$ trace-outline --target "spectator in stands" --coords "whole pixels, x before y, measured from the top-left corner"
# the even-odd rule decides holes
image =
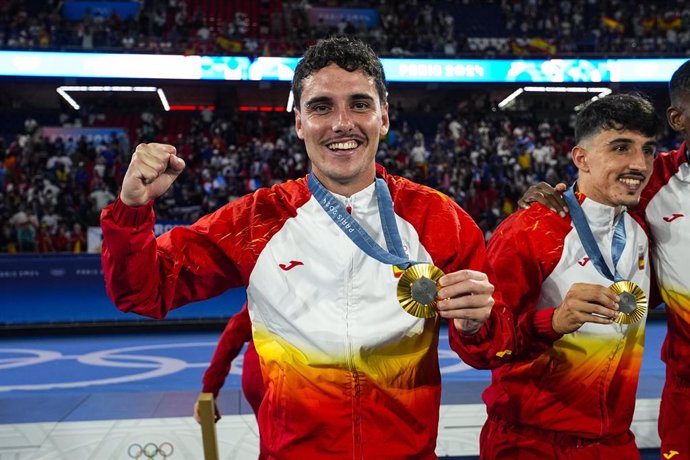
[[[41,222],[38,231],[36,235],[36,242],[37,252],[42,253],[50,253],[55,251],[52,241],[52,237],[47,225],[45,222]]]
[[[19,209],[9,220],[10,225],[12,225],[14,234],[16,235],[17,247],[18,252],[34,252],[36,249],[36,232],[39,224],[36,216],[22,204]]]
[[[206,17],[202,7],[190,12],[184,1],[162,8],[155,2],[143,2],[136,18],[121,19],[116,15],[87,14],[80,20],[71,21],[62,18],[61,3],[26,2],[21,0],[6,0],[0,13],[0,47],[22,49],[100,49],[159,53],[234,54],[239,52],[249,54],[259,50],[270,50],[275,55],[291,55],[306,44],[339,32],[369,41],[381,55],[415,55],[446,57],[445,53],[509,57],[517,55],[539,55],[592,53],[645,54],[671,53],[683,57],[690,51],[690,19],[687,8],[682,9],[670,2],[662,5],[641,3],[623,15],[620,2],[607,2],[546,0],[539,2],[539,7],[521,2],[483,2],[472,0],[460,2],[427,2],[415,9],[403,3],[390,1],[364,2],[361,6],[378,10],[379,24],[353,23],[346,18],[331,28],[325,21],[310,24],[309,8],[323,6],[325,2],[284,2],[271,6],[267,16],[244,12],[219,2]]]
[[[296,130],[312,163],[311,176],[254,193],[227,205],[189,227],[177,227],[156,239],[153,233],[152,201],[167,191],[186,166],[170,145],[140,144],[134,153],[118,199],[102,211],[103,261],[108,293],[120,309],[158,317],[183,304],[219,294],[230,287],[246,286],[255,345],[261,359],[267,394],[259,412],[261,435],[270,440],[268,456],[337,457],[345,456],[434,458],[440,396],[440,377],[437,352],[438,316],[422,319],[403,311],[396,297],[398,280],[391,264],[408,265],[406,254],[429,263],[436,262],[447,274],[440,278],[436,306],[441,317],[451,319],[450,341],[466,362],[483,366],[498,365],[506,354],[497,352],[513,348],[512,321],[503,308],[493,309],[493,287],[484,273],[483,234],[456,204],[434,191],[388,174],[373,163],[380,138],[389,128],[383,67],[371,49],[358,40],[340,38],[321,41],[308,50],[296,69],[293,85]],[[389,249],[361,249],[347,237],[354,225],[366,227],[360,231]],[[400,224],[402,239],[386,246],[379,210],[401,217],[386,228],[393,233]],[[335,214],[331,220],[329,210],[343,208]]]
[[[53,245],[56,252],[65,252],[70,251],[70,234],[69,229],[67,223],[62,222],[64,223],[60,223],[56,232],[52,239]]]
[[[104,186],[99,184],[95,189],[89,196],[93,206],[93,210],[99,214],[105,206],[115,200],[115,196],[108,190]]]
[[[657,137],[662,126],[649,100],[633,95],[611,95],[591,103],[578,114],[572,159],[579,171],[577,182],[566,194],[573,219],[564,219],[542,206],[534,206],[514,214],[500,225],[490,240],[488,250],[496,276],[496,285],[509,306],[513,306],[517,323],[531,324],[534,332],[525,346],[533,350],[532,359],[509,364],[493,371],[492,382],[483,395],[489,418],[481,431],[480,458],[495,460],[562,458],[576,459],[609,458],[639,459],[640,455],[630,430],[642,355],[647,307],[640,297],[650,291],[650,268],[647,262],[648,244],[646,230],[639,219],[626,212],[626,208],[639,203],[643,188],[650,180]]]
[[[84,232],[83,228],[80,223],[76,222],[73,225],[72,230],[69,236],[69,248],[70,252],[77,254],[87,252],[87,238]]]

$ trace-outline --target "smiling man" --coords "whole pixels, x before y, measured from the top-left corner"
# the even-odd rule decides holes
[[[627,207],[636,205],[652,173],[653,156],[661,124],[650,102],[638,95],[611,95],[591,103],[577,115],[575,132],[577,145],[572,149],[572,159],[579,171],[577,182],[566,194],[570,215],[563,219],[541,204],[517,212],[500,224],[489,243],[488,251],[495,273],[495,285],[506,304],[512,306],[525,341],[522,346],[533,351],[532,359],[505,365],[493,371],[492,383],[484,393],[489,418],[481,433],[481,458],[488,460],[596,459],[603,458],[636,459],[640,455],[630,428],[642,355],[650,280],[648,257],[648,239],[642,221],[626,212]]]
[[[109,294],[119,309],[160,318],[173,308],[217,295],[229,288],[245,286],[255,342],[266,390],[258,415],[261,437],[268,459],[435,458],[441,383],[437,351],[441,317],[450,320],[451,344],[467,363],[477,366],[496,366],[513,346],[512,323],[506,308],[494,303],[482,233],[468,215],[451,199],[431,189],[391,175],[373,162],[380,138],[389,130],[387,95],[382,65],[371,49],[360,41],[344,38],[324,40],[308,50],[296,68],[293,83],[296,130],[313,165],[309,177],[261,190],[235,201],[186,228],[178,227],[156,239],[153,234],[152,201],[165,192],[185,167],[172,146],[156,144],[138,145],[123,182],[119,199],[102,213],[104,270]],[[412,300],[398,294],[410,290]]]
[[[658,425],[663,459],[690,460],[690,288],[690,272],[687,268],[690,255],[690,225],[687,218],[690,214],[690,201],[686,198],[690,190],[690,153],[687,148],[690,137],[690,61],[686,61],[674,73],[669,83],[669,94],[671,103],[666,112],[668,124],[679,135],[682,142],[678,149],[661,153],[654,159],[654,172],[642,194],[640,204],[630,211],[644,219],[651,233],[652,243],[652,261],[660,294],[665,304],[668,327],[662,350],[662,359],[666,364],[666,378],[662,394]],[[531,202],[540,202],[564,216],[569,209],[557,191],[545,182],[531,186],[520,202],[520,207],[527,208]],[[558,184],[557,188],[562,191],[566,184]]]

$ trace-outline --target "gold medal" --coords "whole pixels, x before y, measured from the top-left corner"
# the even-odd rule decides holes
[[[645,316],[648,305],[648,301],[642,289],[637,285],[630,281],[619,281],[608,287],[620,297],[619,304],[619,316],[613,321],[620,324],[632,324],[638,322]]]
[[[397,293],[398,299],[402,308],[411,315],[421,318],[430,318],[436,316],[436,300],[438,289],[437,285],[438,281],[444,274],[442,270],[431,264],[416,264],[406,269],[402,274],[398,282]]]

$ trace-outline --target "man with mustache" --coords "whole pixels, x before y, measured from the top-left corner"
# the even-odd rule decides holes
[[[488,245],[488,254],[494,270],[496,289],[507,305],[514,308],[514,316],[521,329],[532,328],[532,336],[524,335],[522,347],[533,350],[532,358],[507,364],[493,371],[492,382],[483,395],[489,417],[481,432],[480,453],[483,460],[640,458],[630,427],[644,342],[646,303],[643,298],[649,293],[648,239],[643,224],[625,210],[637,204],[652,172],[652,164],[660,123],[650,102],[636,95],[611,95],[591,103],[578,114],[575,127],[576,145],[570,154],[579,174],[576,184],[566,193],[572,218],[563,219],[540,204],[513,214],[496,229]]]
[[[677,150],[659,154],[655,159],[653,175],[642,193],[640,204],[630,211],[646,220],[651,233],[653,267],[660,294],[665,304],[668,324],[667,334],[662,349],[662,359],[666,364],[666,378],[661,400],[658,428],[661,441],[661,451],[666,459],[690,459],[690,287],[690,271],[687,267],[690,259],[690,202],[687,198],[690,187],[690,154],[687,149],[690,136],[690,61],[686,61],[674,73],[669,83],[670,105],[666,112],[668,122],[671,128],[681,135],[682,143]],[[567,205],[556,191],[544,182],[531,187],[520,201],[520,207],[529,207],[529,203],[536,201],[563,215],[568,211]],[[558,184],[556,190],[564,190],[565,184]]]
[[[389,129],[387,94],[382,63],[369,47],[357,39],[341,37],[321,41],[309,49],[298,65],[293,80],[296,130],[313,165],[309,176],[255,192],[225,206],[188,227],[178,227],[155,239],[152,230],[154,218],[151,202],[165,192],[185,167],[172,145],[139,144],[133,156],[118,199],[102,213],[104,271],[109,295],[121,310],[158,317],[179,306],[220,294],[228,288],[246,286],[254,342],[266,390],[258,415],[262,446],[268,458],[292,459],[369,458],[435,459],[441,384],[437,348],[441,318],[449,319],[450,340],[463,359],[471,365],[498,365],[513,347],[512,321],[502,304],[495,307],[482,233],[467,214],[447,196],[388,173],[374,162],[380,139]]]

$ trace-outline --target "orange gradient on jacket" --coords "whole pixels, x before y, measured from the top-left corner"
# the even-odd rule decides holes
[[[303,443],[315,442],[330,455],[350,455],[352,436],[362,436],[370,443],[380,444],[381,454],[385,446],[406,443],[412,447],[428,436],[428,427],[438,425],[438,415],[440,375],[437,352],[437,335],[434,327],[428,327],[422,334],[372,349],[359,349],[340,356],[315,350],[301,350],[255,323],[254,328],[254,342],[259,353],[267,392],[259,416],[276,418],[285,422],[268,428],[274,432],[261,434],[270,441],[276,436],[275,445],[292,446],[298,450]],[[405,421],[393,430],[388,426],[383,426],[375,420],[395,420]],[[376,409],[361,406],[362,401],[377,402]],[[352,423],[340,423],[348,419],[352,419]],[[281,431],[286,427],[291,427],[289,432]],[[314,440],[314,433],[318,433],[318,439]],[[327,423],[330,419],[339,423]]]
[[[668,309],[673,310],[673,312],[681,318],[687,323],[690,324],[690,292],[684,291],[674,290],[660,286],[661,295]]]

